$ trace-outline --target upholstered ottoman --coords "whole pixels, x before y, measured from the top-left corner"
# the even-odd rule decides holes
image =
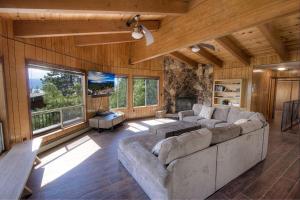
[[[177,136],[183,133],[195,130],[201,128],[201,125],[195,122],[177,121],[175,122],[174,122],[163,124],[153,126],[149,128],[149,132],[153,134],[167,138],[168,137]]]

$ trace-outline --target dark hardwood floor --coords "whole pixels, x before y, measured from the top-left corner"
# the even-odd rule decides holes
[[[31,199],[149,199],[146,195],[117,159],[117,146],[120,139],[133,134],[141,134],[147,131],[147,128],[152,124],[161,123],[166,121],[145,119],[137,121],[128,122],[112,131],[107,131],[100,134],[95,131],[91,131],[86,134],[53,149],[41,155],[42,163],[34,168],[27,185],[32,188],[33,192]],[[288,133],[281,133],[279,121],[275,120],[271,125],[268,154],[266,160],[258,164],[225,186],[207,199],[216,199],[300,199],[300,130],[296,129]]]

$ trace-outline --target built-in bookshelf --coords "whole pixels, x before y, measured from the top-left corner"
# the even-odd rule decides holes
[[[214,80],[213,93],[213,105],[218,106],[227,106],[242,107],[242,102],[243,95],[242,97],[243,91],[243,80],[241,79],[224,79],[222,80]]]

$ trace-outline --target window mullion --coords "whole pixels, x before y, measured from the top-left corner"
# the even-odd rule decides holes
[[[119,78],[117,78],[117,91],[115,92],[117,92],[116,96],[117,104],[117,108],[119,108]]]
[[[144,79],[145,89],[145,97],[144,98],[145,106],[147,106],[147,88],[146,79]]]

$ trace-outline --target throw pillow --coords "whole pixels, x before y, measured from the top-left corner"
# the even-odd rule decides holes
[[[207,129],[200,129],[198,130],[197,130],[185,133],[179,136],[170,137],[164,140],[161,144],[160,150],[158,156],[158,158],[162,164],[168,164],[174,160],[188,155],[206,148],[210,145],[212,137],[212,133]]]
[[[214,107],[210,107],[203,105],[200,113],[199,116],[204,118],[207,119],[211,119],[212,116],[215,108]]]
[[[159,154],[160,148],[161,150],[161,144],[167,139],[164,139],[156,143],[154,147],[153,147],[151,152],[156,156],[160,155]]]
[[[202,107],[202,105],[200,104],[194,104],[192,110],[194,111],[194,115],[199,115],[201,111]]]
[[[240,126],[242,130],[242,134],[244,134],[252,132],[257,130],[263,127],[264,126],[262,122],[259,120],[249,120],[249,121],[239,124],[239,126]]]
[[[240,119],[236,121],[235,120],[234,124],[239,125],[247,122],[248,121],[250,120],[248,119]]]
[[[265,126],[267,123],[267,122],[265,118],[262,114],[257,112],[258,113],[256,113],[249,118],[251,120],[260,120]]]

